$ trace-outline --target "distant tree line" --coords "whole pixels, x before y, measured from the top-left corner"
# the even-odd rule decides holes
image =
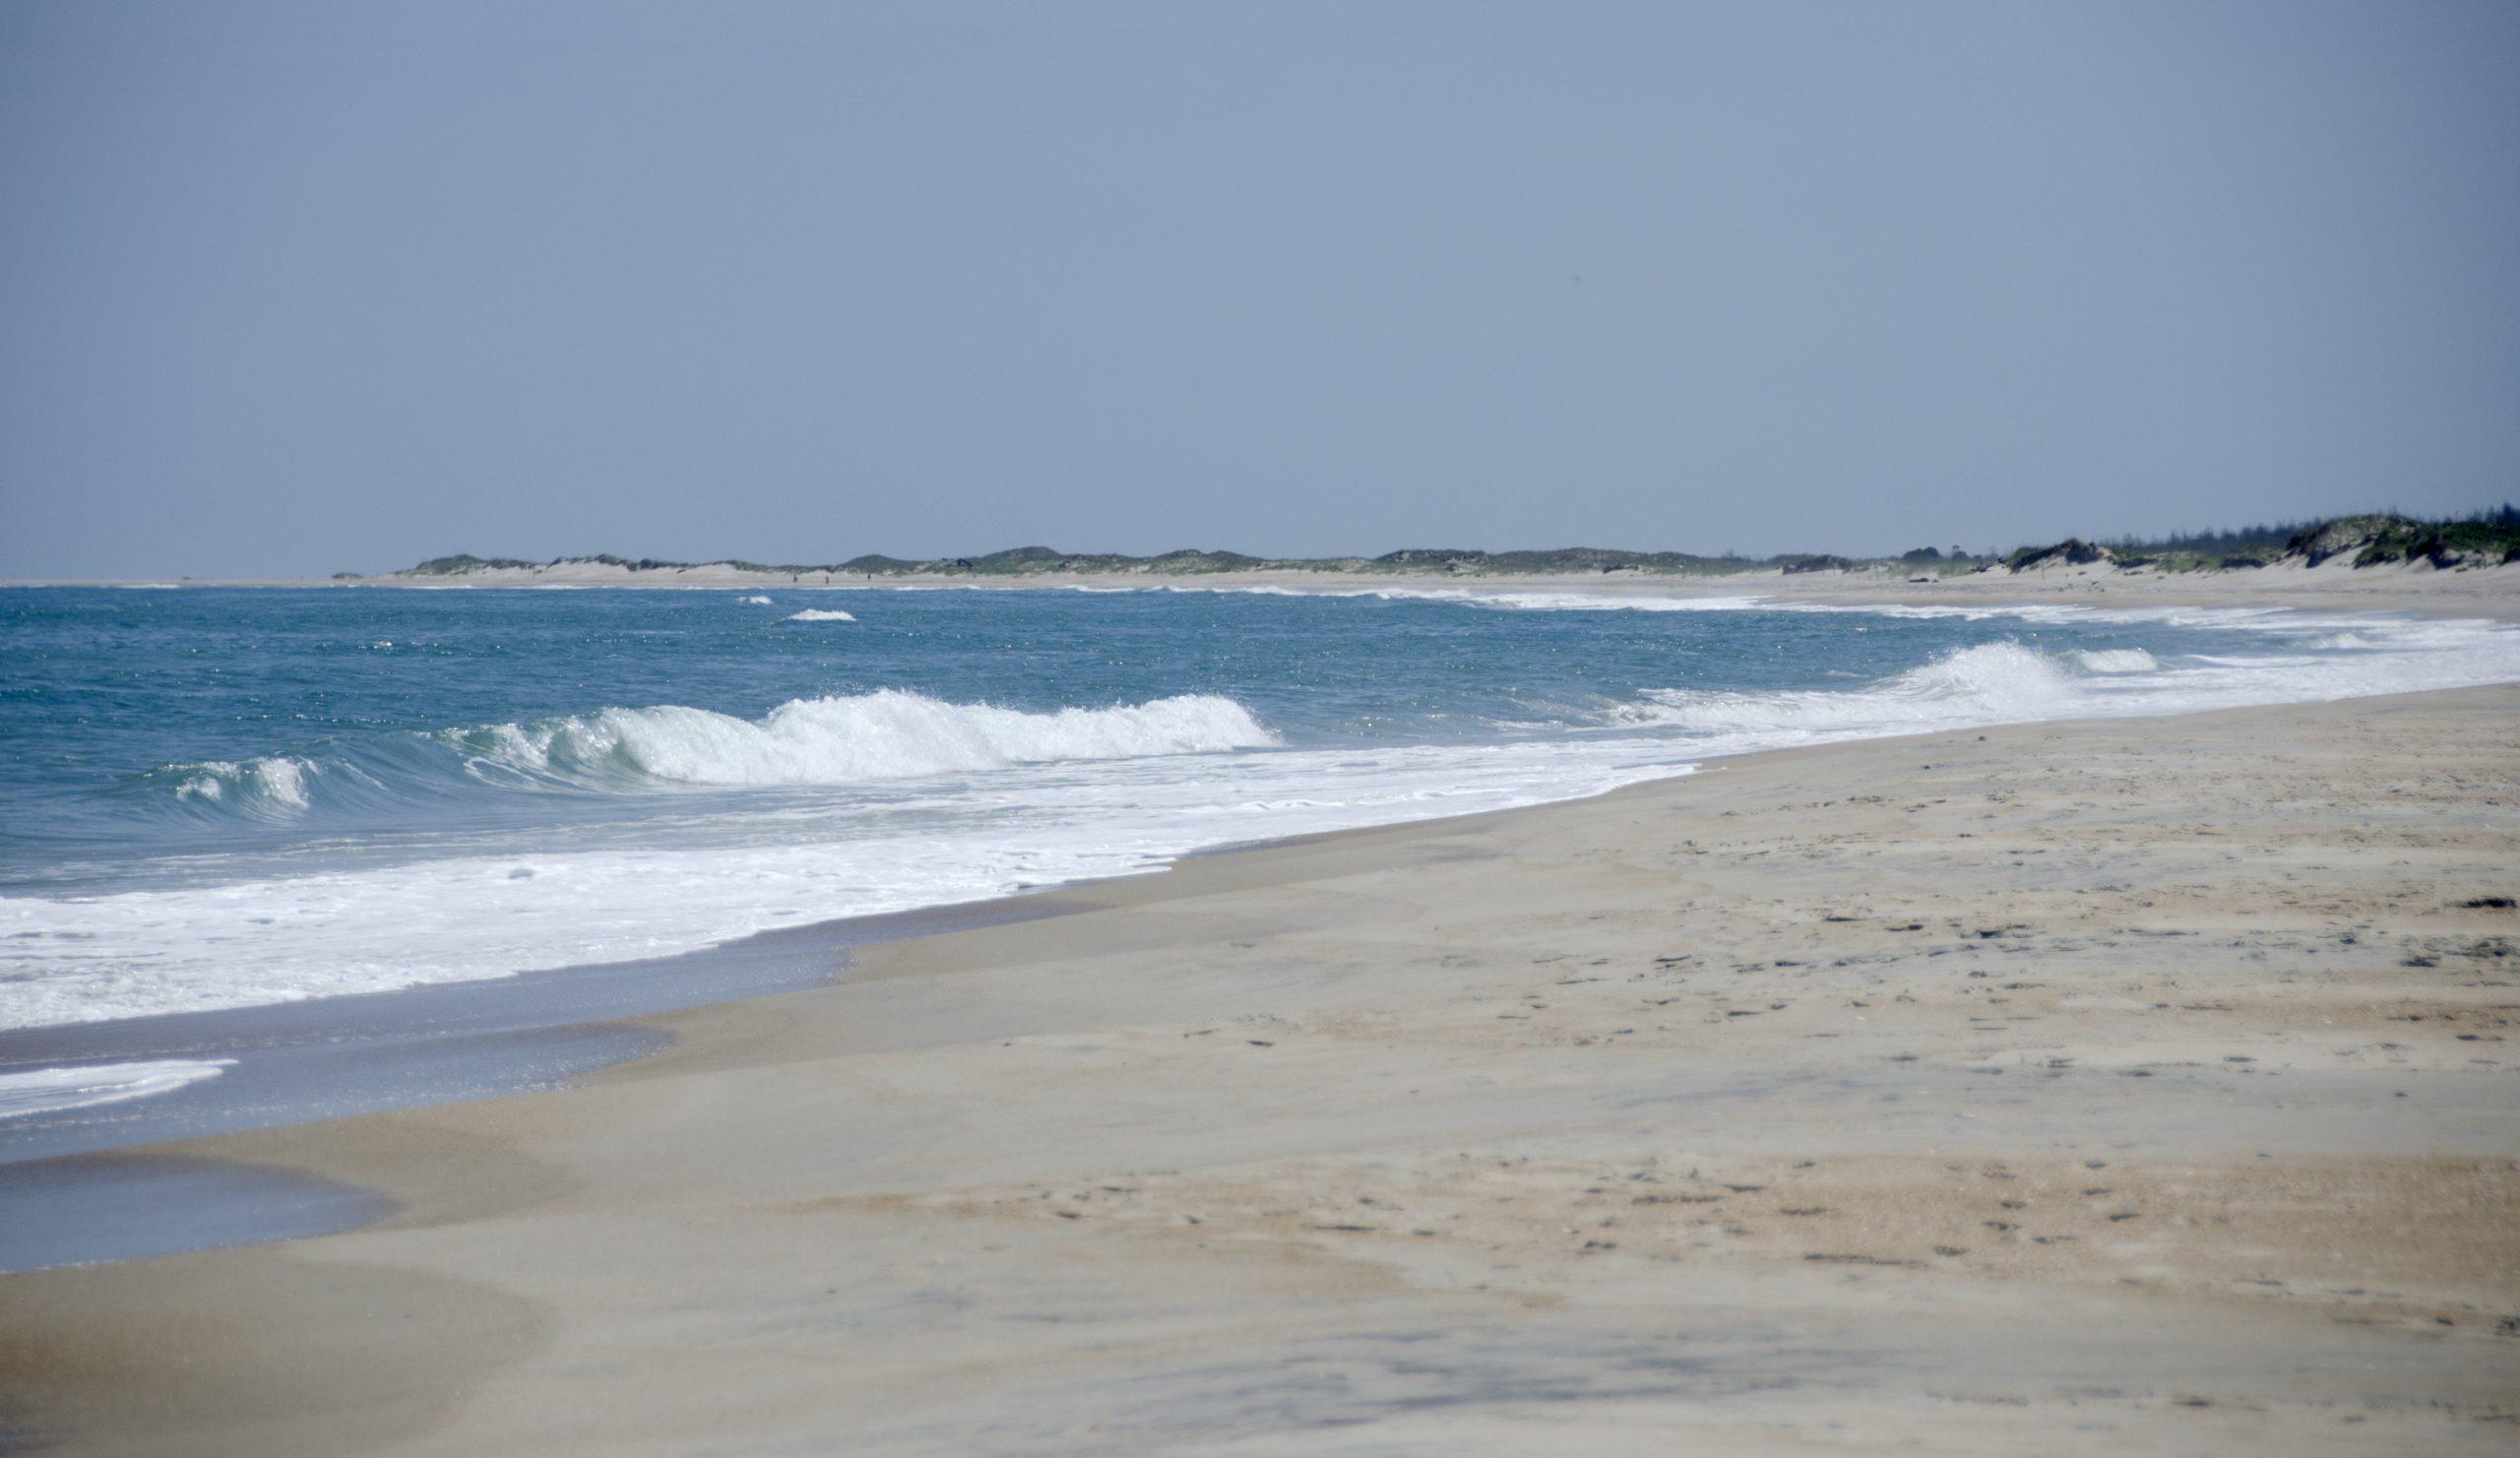
[[[2156,556],[2174,553],[2220,556],[2271,549],[2280,553],[2294,539],[2322,527],[2335,518],[2312,518],[2147,538],[2130,535],[2101,541],[2121,556]],[[2464,516],[2440,519],[2443,524],[2474,524],[2506,531],[2520,529],[2520,508],[2507,501],[2497,507],[2482,509]],[[2407,515],[2393,505],[2381,514],[2397,518]]]

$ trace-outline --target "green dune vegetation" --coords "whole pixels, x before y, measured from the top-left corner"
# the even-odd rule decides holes
[[[2252,570],[2291,561],[2313,567],[2344,557],[2356,568],[2422,561],[2441,569],[2462,570],[2520,561],[2520,510],[2509,504],[2462,518],[2431,521],[2381,513],[2141,539],[2090,541],[2078,538],[1985,554],[1927,546],[1889,557],[1850,557],[1828,553],[1788,553],[1759,557],[1584,547],[1495,551],[1468,548],[1406,548],[1371,557],[1265,558],[1235,552],[1181,549],[1151,556],[1067,552],[1036,544],[966,557],[909,559],[871,553],[825,564],[768,564],[731,559],[701,563],[600,554],[540,561],[461,554],[431,558],[393,577],[447,578],[606,567],[628,573],[686,573],[706,568],[750,574],[870,579],[1107,575],[1200,576],[1259,571],[1361,575],[1534,576],[1624,573],[1712,578],[1741,573],[1901,572],[1934,577],[2104,564],[2121,569],[2183,573]]]

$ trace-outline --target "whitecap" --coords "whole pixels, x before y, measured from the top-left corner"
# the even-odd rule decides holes
[[[1591,736],[1578,739],[1117,759],[1092,764],[1017,765],[846,803],[849,820],[834,829],[834,802],[796,806],[776,833],[741,845],[577,849],[535,857],[530,878],[510,852],[395,863],[344,863],[316,873],[58,900],[0,897],[0,969],[40,971],[0,1003],[0,1025],[37,1026],[326,996],[677,953],[780,925],[994,898],[1042,885],[1153,871],[1199,848],[1567,799],[1689,771],[1689,748],[1662,740]],[[1060,733],[1047,714],[1022,716],[1042,738]],[[1160,736],[1167,744],[1193,738],[1177,721]],[[1102,733],[1121,732],[1103,709]]]
[[[316,768],[311,762],[284,756],[270,756],[243,762],[209,761],[169,767],[182,776],[175,791],[179,799],[231,805],[252,814],[278,818],[293,817],[308,809],[308,774]]]
[[[1786,735],[1789,740],[1814,733],[1837,735],[1967,723],[1985,723],[2059,717],[2070,708],[2075,692],[2070,678],[2054,662],[2017,643],[2001,642],[1961,649],[1864,689],[1770,692],[1660,689],[1647,691],[1642,702],[1615,706],[1602,717],[1620,727],[1654,726],[1733,734]]]
[[[864,695],[788,701],[757,721],[680,705],[613,709],[529,725],[503,725],[442,732],[440,739],[471,754],[481,767],[559,778],[599,788],[633,788],[657,784],[706,786],[854,785],[1054,761],[1112,760],[1274,746],[1280,740],[1230,697],[1187,694],[1135,705],[1030,712],[983,704],[953,704],[912,692],[884,690]]]
[[[2152,655],[2141,649],[2119,649],[2115,650],[2078,650],[2073,656],[2085,670],[2095,673],[2129,673],[2154,671],[2160,666]]]

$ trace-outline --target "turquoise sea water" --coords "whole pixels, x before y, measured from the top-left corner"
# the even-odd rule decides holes
[[[2520,633],[2484,623],[2213,610],[1820,609],[1769,603],[1494,593],[1307,596],[1260,592],[29,589],[0,591],[0,1027],[52,1024],[326,995],[679,951],[776,926],[1002,895],[1034,885],[1150,868],[1199,847],[1580,796],[1748,749],[1973,724],[2329,698],[2520,678]]]

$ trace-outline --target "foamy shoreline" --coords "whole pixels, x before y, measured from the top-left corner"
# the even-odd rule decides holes
[[[1832,740],[2084,717],[2148,716],[2520,680],[2520,634],[2483,620],[2141,606],[1931,606],[1764,602],[1761,634],[1802,611],[1858,616],[1810,621],[1851,646],[1895,619],[1969,619],[1976,639],[1868,683],[1755,691],[1649,686],[1513,715],[1497,741],[1376,748],[1337,738],[1291,743],[1233,699],[1207,694],[1031,712],[893,690],[786,700],[753,719],[669,703],[420,730],[375,749],[170,765],[160,773],[180,797],[285,825],[321,818],[361,789],[519,784],[598,796],[647,797],[691,789],[840,791],[972,774],[986,814],[944,836],[797,839],[767,823],[757,844],[472,847],[462,855],[112,894],[0,900],[24,977],[0,1010],[13,1026],[71,1023],[365,992],[679,953],[782,926],[1008,895],[1030,887],[1148,871],[1202,848],[1574,798],[1716,758]],[[1412,590],[1463,624],[1582,608],[1559,622],[1592,632],[1604,604],[1680,615],[1672,636],[1729,641],[1728,618],[1754,601]],[[1263,588],[1227,621],[1293,615],[1286,594]],[[1313,610],[1301,615],[1373,632],[1383,613]],[[1035,594],[1031,602],[1092,619],[1098,600]],[[917,614],[862,597],[854,604],[897,629]],[[734,621],[770,601],[756,593],[727,605]],[[961,611],[1025,606],[963,598]],[[1280,697],[1273,709],[1301,724],[1304,709]],[[535,614],[552,600],[500,600]]]
[[[396,1216],[347,1236],[0,1281],[0,1311],[22,1341],[0,1381],[74,1434],[68,1451],[143,1451],[180,1432],[190,1451],[656,1452],[792,1444],[845,1429],[856,1451],[1317,1450],[1326,1432],[1399,1451],[1796,1450],[1919,1444],[1936,1450],[2493,1451],[2516,1394],[2497,1319],[2520,1307],[2520,1149],[2510,1098],[2509,867],[2520,862],[2520,691],[2507,687],[2133,722],[2043,724],[1785,751],[1578,803],[1304,840],[1044,896],[1074,915],[879,948],[839,986],[645,1019],[680,1042],[570,1092],[228,1136],[188,1151],[301,1170],[389,1194]],[[230,1340],[176,1350],[151,1337],[187,1311],[214,1315]]]

